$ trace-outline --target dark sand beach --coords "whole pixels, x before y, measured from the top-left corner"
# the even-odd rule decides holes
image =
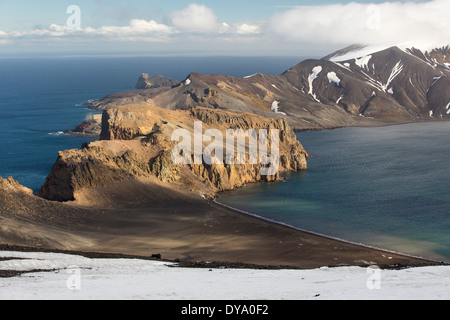
[[[96,253],[108,257],[114,253],[117,257],[130,256],[149,257],[159,254],[163,260],[189,263],[200,262],[215,262],[226,266],[253,265],[286,268],[290,267],[306,269],[318,268],[324,266],[361,266],[376,265],[388,268],[431,265],[439,264],[437,262],[362,246],[324,237],[260,219],[222,206],[215,202],[194,197],[191,193],[181,189],[169,189],[155,183],[151,186],[134,181],[110,186],[106,189],[91,190],[85,197],[101,197],[109,206],[100,203],[96,206],[87,206],[82,200],[71,203],[55,203],[42,200],[39,205],[29,210],[38,210],[41,214],[20,215],[4,214],[0,215],[0,250],[11,250],[20,246],[21,250],[31,250],[70,251],[76,253]]]

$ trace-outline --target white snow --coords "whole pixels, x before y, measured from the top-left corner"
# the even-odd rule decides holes
[[[318,75],[322,70],[323,69],[321,66],[317,66],[313,68],[312,72],[309,76],[308,78],[309,86],[309,90],[308,94],[312,96],[317,102],[321,103],[317,98],[313,91],[313,83],[316,78],[317,80]]]
[[[373,78],[363,71],[361,69],[361,73],[366,76],[367,80],[368,80],[367,83],[380,90],[380,91],[387,92],[392,94],[393,93],[393,89],[391,88],[388,92],[388,88],[394,79],[400,75],[403,70],[403,65],[401,61],[401,59],[392,69],[389,77],[386,82],[387,83],[382,83],[382,82],[378,80]]]
[[[338,86],[340,86],[340,81],[341,81],[340,79],[335,72],[329,72],[327,75],[329,82],[329,83],[333,82],[334,83]]]
[[[245,76],[244,79],[248,79],[260,74],[261,73],[257,73],[247,76]]]
[[[340,102],[344,97],[344,95],[341,95],[336,102],[336,104],[339,104]]]
[[[191,82],[191,80],[190,79],[186,79],[185,84],[185,85],[189,85]]]
[[[332,62],[342,68],[347,70],[351,72],[353,72],[350,68],[350,64],[348,63],[340,64],[342,63],[336,62]]]
[[[393,94],[394,94],[393,88],[391,88],[387,90],[388,93],[392,95]]]
[[[450,63],[444,63],[445,66],[450,69]]]
[[[431,87],[433,87],[436,83],[437,82],[443,77],[435,77],[434,76],[433,81],[429,88],[427,90],[427,94]]]
[[[370,55],[366,56],[358,58],[355,59],[355,64],[359,66],[359,67],[363,69],[367,69],[368,71],[368,66],[369,62],[372,57],[373,56]]]
[[[450,114],[450,102],[449,102],[446,107],[445,109],[447,110],[446,114]]]
[[[369,80],[365,82],[369,84],[378,90],[386,92],[386,89],[382,82],[376,79],[374,79],[363,71],[361,69],[361,73],[366,76],[367,80]]]
[[[390,75],[386,83],[383,86],[385,92],[386,90],[395,78],[401,73],[403,69],[403,65],[400,60],[394,67],[392,70]]]
[[[279,111],[279,103],[278,101],[274,101],[272,104],[271,110],[275,113],[283,115],[286,115],[286,113]]]
[[[279,89],[275,86],[277,85],[272,84],[272,88],[273,86],[275,89]]]
[[[367,46],[356,50],[350,51],[344,54],[339,56],[335,56],[330,59],[329,60],[333,62],[340,62],[357,59],[358,58],[365,57],[372,54],[379,52],[386,49],[390,47],[389,45],[375,46]]]
[[[414,268],[399,270],[381,270],[377,268],[346,267],[309,270],[200,269],[178,268],[170,263],[132,259],[90,259],[82,257],[62,254],[44,253],[0,252],[0,257],[10,257],[26,259],[19,260],[0,261],[0,270],[21,270],[50,269],[55,271],[27,274],[17,277],[0,279],[0,300],[115,300],[119,299],[140,300],[315,300],[386,300],[448,300],[450,296],[450,266],[445,266]]]
[[[429,116],[432,117],[433,117],[434,113],[433,110],[430,110],[429,112]]]

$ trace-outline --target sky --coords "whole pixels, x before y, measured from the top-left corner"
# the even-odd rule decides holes
[[[402,43],[412,43],[417,47],[438,46],[450,43],[450,0],[400,1],[358,0],[354,1],[308,0],[239,0],[218,1],[214,0],[193,1],[185,0],[148,1],[138,0],[119,1],[115,0],[14,0],[0,0],[0,55],[55,53],[73,54],[126,53],[213,55],[302,55],[325,54],[352,44],[394,45]]]

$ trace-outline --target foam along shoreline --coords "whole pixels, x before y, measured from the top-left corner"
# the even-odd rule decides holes
[[[405,253],[396,251],[356,242],[351,241],[340,238],[327,235],[300,228],[275,220],[271,219],[246,211],[230,206],[213,199],[213,202],[223,207],[237,212],[241,214],[247,215],[267,222],[283,226],[304,233],[335,241],[341,242],[347,244],[353,245],[390,254],[403,256],[411,258],[416,259],[427,261],[434,263],[443,264],[447,264],[447,262],[437,260],[429,258]]]

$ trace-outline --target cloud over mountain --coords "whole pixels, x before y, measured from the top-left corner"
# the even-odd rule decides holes
[[[356,3],[310,6],[301,6],[292,8],[284,12],[276,14],[270,19],[270,28],[275,34],[284,38],[288,41],[305,42],[309,43],[328,42],[341,45],[351,43],[380,44],[397,44],[405,42],[420,42],[426,45],[446,44],[450,38],[450,0],[433,0],[426,2],[387,2],[379,4],[366,4]]]

